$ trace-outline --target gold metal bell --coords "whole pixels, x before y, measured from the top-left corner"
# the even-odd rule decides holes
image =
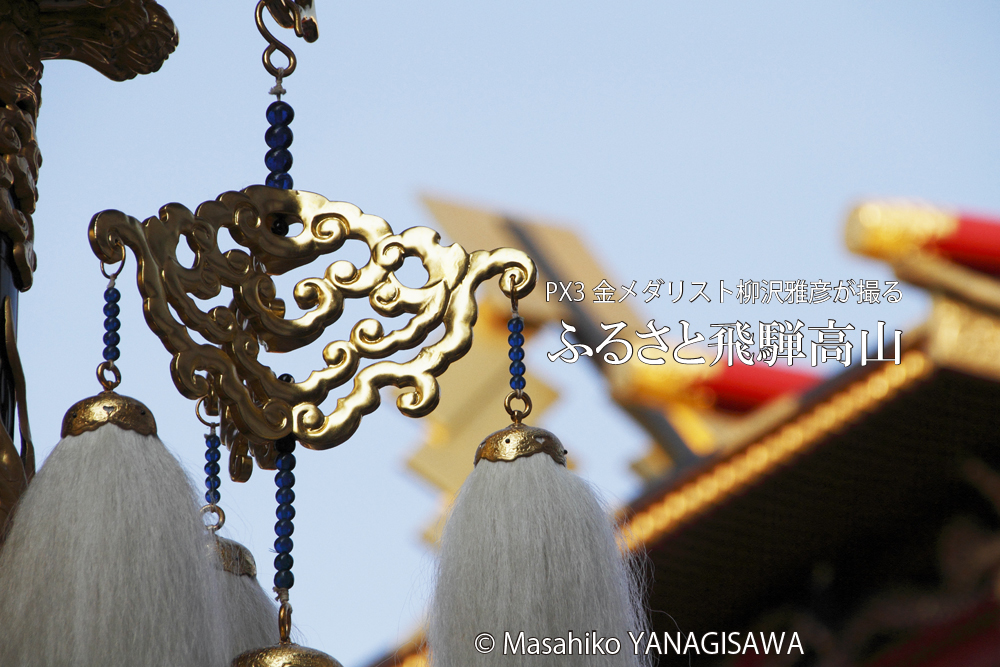
[[[320,651],[292,643],[289,638],[291,626],[291,607],[289,603],[283,602],[279,610],[279,621],[280,641],[278,645],[247,651],[236,657],[232,663],[232,667],[343,667],[341,663],[327,654]]]

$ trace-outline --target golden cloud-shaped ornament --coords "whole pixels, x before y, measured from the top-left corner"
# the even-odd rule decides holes
[[[130,247],[139,259],[137,278],[147,322],[173,356],[171,371],[177,389],[189,399],[204,398],[208,414],[220,414],[222,440],[231,448],[230,474],[241,482],[249,477],[254,458],[261,467],[273,468],[275,441],[290,434],[309,449],[327,449],[346,441],[358,428],[361,418],[380,406],[379,389],[390,385],[407,390],[397,398],[397,407],[406,416],[421,417],[435,409],[440,396],[436,378],[470,349],[477,310],[473,291],[485,280],[498,276],[504,294],[525,297],[535,285],[536,267],[523,252],[508,248],[467,253],[459,244],[443,246],[436,231],[418,226],[395,235],[386,222],[347,203],[330,201],[318,194],[253,185],[241,191],[225,193],[192,211],[179,204],[169,204],[143,223],[118,211],[104,211],[93,218],[90,229],[91,246],[102,261],[115,264]],[[347,339],[328,342],[321,353],[323,364],[300,382],[284,382],[258,358],[262,347],[267,351],[290,352],[319,339],[342,315],[346,299],[366,299],[377,316],[406,318],[398,328],[387,332],[379,319],[367,318],[354,324]],[[320,277],[300,279],[292,294],[303,315],[287,320],[273,278],[339,250],[349,239],[369,246],[369,261],[360,267],[342,259],[328,264]],[[422,286],[406,286],[394,274],[410,257],[419,259],[428,277]],[[336,388],[349,384],[351,388],[327,414],[319,407]],[[177,247],[183,238],[196,257],[188,267],[177,260]],[[203,309],[200,302],[217,297],[225,290],[232,298],[229,305]],[[225,230],[241,247],[222,251],[218,236]],[[301,231],[290,237],[271,231],[301,224]],[[415,349],[409,361],[385,359]],[[433,332],[437,342],[420,347]]]

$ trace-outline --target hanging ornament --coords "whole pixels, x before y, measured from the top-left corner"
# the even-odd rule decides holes
[[[279,98],[267,108],[266,184],[222,194],[192,210],[170,203],[144,222],[113,209],[96,214],[91,222],[90,237],[93,251],[105,262],[118,262],[129,247],[138,257],[137,281],[147,322],[172,356],[171,373],[178,391],[191,400],[205,399],[206,412],[219,416],[221,442],[230,449],[229,470],[234,481],[247,481],[254,467],[276,469],[275,586],[278,603],[278,644],[242,653],[231,663],[237,667],[339,667],[329,655],[291,643],[291,590],[294,584],[292,551],[295,447],[324,451],[347,441],[365,417],[380,406],[380,389],[391,385],[403,390],[395,402],[402,414],[422,418],[437,406],[440,390],[436,379],[469,350],[477,314],[475,291],[483,281],[502,274],[501,290],[523,298],[534,286],[538,270],[523,252],[508,248],[468,252],[457,244],[443,246],[435,230],[415,226],[395,235],[386,221],[345,202],[331,201],[318,194],[291,189],[292,107],[280,97],[286,93],[283,83],[295,68],[295,56],[263,24],[265,7],[282,27],[292,27],[309,42],[317,36],[311,0],[259,0],[256,9],[257,26],[268,42],[263,65],[276,79],[270,93]],[[354,323],[347,338],[324,343],[321,366],[297,384],[290,376],[278,376],[259,356],[261,352],[291,352],[315,342],[342,316],[347,299],[364,299],[378,317],[406,319],[400,327],[386,331],[384,322],[370,317]],[[370,251],[363,266],[339,259],[326,266],[318,277],[299,279],[293,293],[303,315],[287,319],[285,302],[278,297],[274,279],[340,250],[347,240],[363,242]],[[407,258],[418,258],[428,275],[425,284],[415,287],[402,283],[396,274]],[[212,453],[206,465],[209,511],[219,515],[217,457]],[[178,262],[176,249],[183,238],[196,257],[189,267]],[[201,307],[225,289],[233,293],[228,306]],[[238,247],[222,251],[218,236],[224,229]],[[288,66],[276,67],[270,60],[277,51],[288,57]],[[332,401],[334,391],[346,386],[350,391]],[[289,237],[292,225],[302,228]]]
[[[103,392],[73,405],[63,419],[61,439],[22,497],[0,557],[0,665],[28,665],[44,667],[115,665],[180,665],[214,667],[226,661],[225,629],[214,612],[217,579],[209,552],[209,541],[193,500],[193,490],[184,471],[156,436],[156,423],[150,410],[138,401],[114,392],[122,377],[114,362],[119,358],[119,292],[114,286],[121,267],[109,277],[105,298],[104,362],[97,369]]]
[[[256,563],[250,551],[240,543],[221,537],[217,533],[225,524],[225,513],[219,505],[221,499],[220,478],[221,441],[216,431],[219,423],[207,421],[201,414],[200,408],[204,401],[199,399],[195,407],[196,418],[211,429],[205,437],[205,504],[201,509],[202,515],[213,514],[217,521],[206,526],[212,537],[213,554],[219,579],[219,605],[224,620],[227,643],[225,652],[227,656],[236,655],[249,649],[278,641],[276,607],[258,583]]]
[[[531,411],[531,400],[525,391],[523,337],[524,322],[518,314],[516,292],[512,289],[512,317],[509,322],[510,393],[504,403],[513,424],[487,437],[476,451],[474,468],[460,490],[442,534],[436,584],[429,625],[429,645],[433,667],[465,667],[482,664],[514,665],[535,664],[528,653],[541,653],[546,665],[631,666],[644,664],[642,657],[633,655],[627,632],[639,633],[645,625],[638,572],[619,547],[607,513],[589,485],[566,468],[566,451],[554,433],[522,423]],[[504,650],[507,639],[520,643],[520,657]],[[517,400],[524,409],[514,409]]]
[[[232,662],[233,667],[342,667],[341,663],[325,653],[292,643],[290,639],[292,606],[289,601],[289,590],[294,586],[292,547],[294,497],[295,437],[290,434],[274,441],[273,446],[277,456],[274,464],[277,470],[275,477],[277,509],[276,514],[274,550],[276,554],[275,560],[274,591],[280,604],[278,618],[278,644],[264,647],[241,652]],[[292,107],[280,98],[285,92],[281,82],[295,69],[295,57],[291,50],[276,40],[263,24],[263,11],[267,0],[259,0],[256,12],[258,28],[270,43],[263,57],[265,68],[275,76],[275,85],[269,92],[277,98],[265,111],[270,126],[265,134],[265,141],[269,148],[265,156],[265,163],[270,172],[265,182],[267,186],[290,191],[293,184],[289,171],[293,162],[289,150],[293,137],[288,125],[294,118]],[[313,16],[311,33],[302,35],[303,14],[301,8],[292,7],[296,32],[311,42],[318,37]],[[273,235],[284,237],[289,234],[289,225],[285,216],[275,214],[269,228]],[[289,58],[286,68],[276,68],[269,60],[277,48]],[[278,378],[281,382],[294,383],[292,375],[284,374]],[[306,4],[311,9],[311,0],[307,0]]]

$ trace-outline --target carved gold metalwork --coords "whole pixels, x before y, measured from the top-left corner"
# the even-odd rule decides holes
[[[482,442],[476,452],[474,461],[477,465],[481,459],[493,462],[505,461],[510,462],[522,457],[526,457],[541,453],[548,455],[559,465],[566,466],[566,451],[557,437],[547,430],[516,423],[490,435]]]
[[[268,467],[276,455],[270,443],[290,433],[307,448],[326,449],[344,442],[357,428],[362,417],[380,405],[379,389],[391,385],[409,390],[397,397],[397,408],[406,416],[423,417],[435,408],[440,394],[436,378],[470,349],[477,310],[473,291],[485,280],[500,275],[503,293],[524,297],[537,280],[534,263],[522,252],[508,248],[468,253],[459,245],[441,246],[436,231],[418,226],[395,235],[385,221],[344,202],[332,202],[314,193],[252,186],[240,192],[228,192],[192,211],[178,204],[169,204],[143,223],[118,211],[104,211],[93,218],[90,229],[91,245],[102,262],[121,262],[127,245],[138,257],[137,277],[147,322],[173,356],[171,374],[180,393],[191,399],[205,398],[208,414],[221,414],[221,435],[233,449],[230,470],[235,479],[245,479],[250,469],[249,454]],[[387,318],[409,316],[400,328],[386,333],[381,322],[371,317],[354,324],[348,339],[328,343],[321,354],[325,365],[300,382],[283,383],[258,357],[262,346],[272,352],[292,351],[315,341],[342,315],[345,300],[366,298],[376,314]],[[285,303],[277,297],[272,275],[280,275],[340,249],[349,240],[362,241],[370,251],[370,260],[360,268],[345,260],[330,263],[321,277],[299,280],[292,295],[305,313],[296,319],[285,319]],[[424,285],[416,288],[403,285],[395,274],[407,257],[419,258],[428,277]],[[353,388],[328,415],[319,407],[331,391],[353,379]],[[405,362],[386,360],[391,355],[418,347],[435,331],[442,336]],[[231,305],[203,310],[197,301],[216,298],[224,288],[232,293]],[[295,237],[283,237],[270,232],[277,219],[303,226]],[[190,269],[177,262],[176,249],[183,238],[196,256]],[[219,232],[224,228],[241,247],[223,252],[218,245]],[[208,342],[195,342],[191,330]],[[363,359],[380,360],[360,368]]]
[[[38,4],[29,0],[0,1],[0,232],[12,241],[14,266],[19,289],[30,288],[36,263],[33,247],[34,236],[32,218],[37,198],[36,184],[41,160],[35,130],[40,98],[41,59],[39,49],[40,37]]]
[[[71,59],[85,63],[116,82],[157,71],[178,45],[178,36],[173,22],[163,7],[151,0],[41,0],[38,4],[41,10],[41,23],[40,50],[42,59]]]
[[[32,216],[37,202],[37,183],[41,157],[35,131],[40,103],[40,82],[43,60],[72,59],[86,63],[111,79],[120,81],[156,71],[177,45],[177,33],[169,16],[163,8],[151,0],[0,0],[0,233],[11,240],[17,287],[25,291],[31,287],[37,263],[33,245],[34,237]]]

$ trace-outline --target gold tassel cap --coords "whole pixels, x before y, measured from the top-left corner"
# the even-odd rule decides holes
[[[252,554],[245,546],[235,541],[220,537],[216,534],[212,544],[221,568],[228,573],[238,576],[245,576],[253,578],[257,576],[256,564]]]
[[[95,430],[105,424],[113,424],[123,429],[134,431],[142,435],[156,435],[157,431],[155,420],[151,411],[141,402],[130,397],[120,395],[108,389],[95,396],[79,401],[68,410],[63,419],[61,436],[76,435]]]
[[[548,454],[558,465],[566,465],[566,451],[557,437],[549,431],[519,423],[515,423],[490,435],[481,443],[476,452],[474,464],[484,460],[493,462],[510,461],[540,453]]]
[[[72,435],[76,436],[88,431],[96,430],[105,424],[113,424],[125,430],[134,431],[142,435],[156,435],[157,431],[155,420],[150,410],[141,402],[133,398],[117,394],[114,390],[121,382],[121,373],[111,360],[100,363],[97,369],[97,377],[104,390],[98,395],[79,401],[68,410],[63,419],[61,437]],[[109,372],[113,375],[110,379],[104,375]]]

